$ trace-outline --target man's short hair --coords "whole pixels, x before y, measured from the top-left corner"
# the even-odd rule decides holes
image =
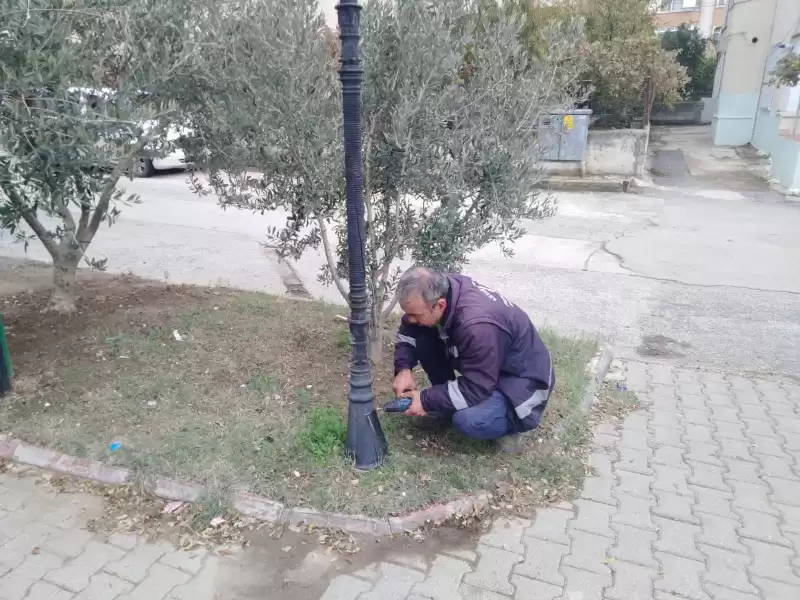
[[[413,296],[418,295],[427,303],[431,304],[435,303],[438,299],[446,296],[450,287],[449,281],[443,273],[437,270],[424,267],[412,267],[403,274],[398,282],[397,289],[398,301],[402,304],[406,302]]]

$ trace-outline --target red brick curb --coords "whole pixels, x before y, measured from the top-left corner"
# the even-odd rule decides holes
[[[239,488],[233,498],[233,506],[239,513],[265,522],[295,525],[312,525],[335,528],[351,533],[378,536],[397,535],[413,531],[428,524],[439,525],[455,517],[479,514],[487,509],[492,498],[489,492],[481,492],[444,503],[435,504],[426,508],[398,516],[381,519],[364,516],[322,512],[307,508],[298,507],[290,508]],[[131,470],[108,466],[99,462],[75,458],[58,452],[30,445],[6,435],[0,434],[0,459],[26,464],[108,485],[127,485],[131,483]],[[147,492],[165,500],[195,502],[205,493],[204,487],[166,479],[160,479],[145,487]],[[611,363],[611,350],[607,347],[600,351],[588,367],[591,376],[582,408],[587,411],[594,399],[597,387],[603,381]]]

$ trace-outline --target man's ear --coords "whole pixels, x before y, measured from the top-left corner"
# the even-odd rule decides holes
[[[447,306],[447,299],[445,298],[441,298],[437,300],[437,307],[444,312],[446,310]]]

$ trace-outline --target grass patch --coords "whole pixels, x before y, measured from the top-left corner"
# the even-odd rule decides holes
[[[162,285],[125,277],[83,283],[81,316],[65,317],[40,313],[47,300],[46,294],[20,293],[4,316],[11,332],[9,343],[19,379],[28,383],[0,407],[2,429],[29,441],[84,457],[137,469],[144,477],[171,477],[207,485],[210,495],[197,506],[197,525],[226,511],[226,493],[236,485],[286,504],[380,516],[401,512],[488,487],[498,490],[517,505],[525,494],[533,501],[558,498],[579,486],[585,470],[581,455],[588,433],[586,417],[578,412],[586,384],[585,366],[595,352],[595,343],[541,331],[554,359],[557,385],[542,423],[522,455],[499,454],[493,444],[465,439],[453,431],[421,432],[403,415],[381,415],[391,454],[382,468],[366,473],[356,473],[342,454],[345,432],[350,343],[348,330],[335,320],[340,307],[222,289]],[[383,362],[374,368],[376,401],[383,404],[392,398],[392,336],[387,334]],[[109,451],[111,442],[120,442],[119,450]]]

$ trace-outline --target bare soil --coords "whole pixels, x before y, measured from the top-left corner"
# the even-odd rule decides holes
[[[211,491],[211,507],[236,485],[290,505],[379,516],[395,514],[487,487],[498,493],[501,501],[522,509],[569,495],[580,483],[585,471],[582,457],[587,434],[586,417],[577,411],[586,383],[585,366],[596,348],[592,342],[542,332],[555,360],[558,383],[543,425],[520,456],[499,453],[492,444],[472,442],[452,432],[419,431],[402,415],[381,416],[391,454],[384,467],[367,473],[356,472],[337,446],[346,409],[349,344],[346,325],[336,319],[342,307],[227,289],[162,284],[127,276],[83,275],[79,278],[79,312],[69,316],[43,313],[48,297],[49,269],[43,266],[1,265],[0,303],[15,372],[14,393],[0,402],[1,432],[75,455],[133,468],[144,477],[165,476],[205,484]],[[391,398],[391,335],[382,361],[374,370],[376,400],[383,403]]]

